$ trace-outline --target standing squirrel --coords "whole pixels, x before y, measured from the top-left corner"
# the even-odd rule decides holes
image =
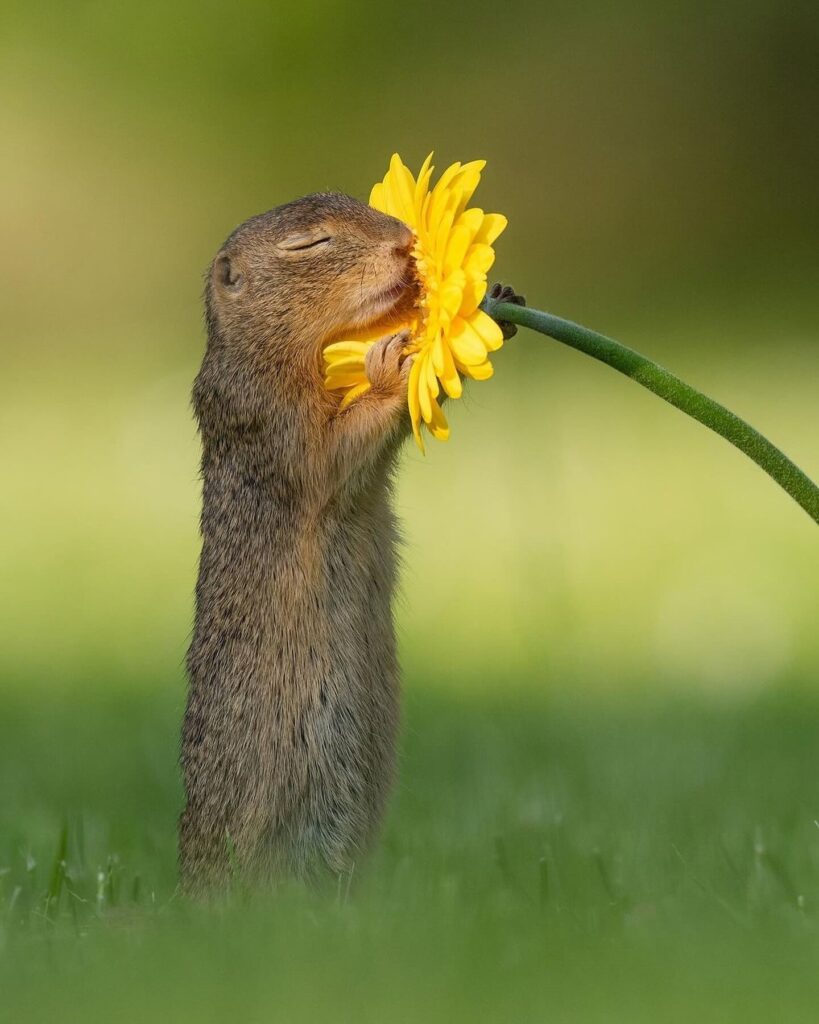
[[[205,288],[207,347],[192,395],[203,447],[202,546],[196,594],[195,625],[187,662],[190,683],[182,735],[181,761],[187,802],[180,820],[180,865],[184,888],[199,893],[224,885],[234,869],[257,881],[349,871],[375,837],[394,774],[399,704],[399,683],[392,612],[397,529],[389,500],[398,447],[411,432],[406,397],[411,357],[403,356],[407,333],[391,333],[418,299],[411,254],[414,237],[408,226],[343,194],[311,194],[246,221],[231,234],[211,264]],[[343,410],[323,385],[322,348],[357,329],[384,325],[384,337],[369,349],[365,367],[372,389]]]
[[[203,446],[202,547],[196,595],[195,627],[187,661],[190,684],[182,737],[182,763],[187,803],[180,820],[180,857],[183,885],[195,891],[223,884],[236,862],[244,875],[259,878],[347,871],[374,837],[393,777],[399,706],[399,684],[391,606],[395,575],[395,524],[390,505],[391,476],[398,447],[408,433],[406,335],[388,331],[417,296],[411,261],[412,233],[404,224],[341,194],[314,194],[250,219],[232,233],[210,266],[206,288],[207,349],[192,395]],[[365,368],[373,389],[344,410],[323,385],[322,348],[331,340],[383,320],[386,336],[369,350]]]

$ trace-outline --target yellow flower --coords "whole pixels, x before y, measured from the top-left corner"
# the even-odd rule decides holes
[[[486,292],[486,275],[494,261],[493,243],[507,225],[506,217],[467,206],[480,180],[485,160],[449,166],[430,190],[432,153],[424,162],[416,180],[396,153],[383,180],[372,188],[369,205],[406,223],[416,235],[412,254],[420,287],[419,300],[406,323],[398,326],[410,329],[410,341],[405,351],[415,357],[409,374],[408,403],[415,439],[423,452],[422,421],[436,439],[447,440],[450,430],[438,400],[442,389],[451,399],[462,396],[462,375],[477,380],[487,380],[494,372],[488,356],[503,344],[502,330],[479,306]],[[370,389],[364,370],[364,355],[377,338],[363,335],[327,346],[324,351],[327,388],[344,392],[342,407]]]

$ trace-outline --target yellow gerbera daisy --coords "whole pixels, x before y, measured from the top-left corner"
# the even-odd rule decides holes
[[[451,399],[462,396],[461,375],[477,380],[487,380],[494,371],[487,355],[503,345],[502,330],[479,306],[486,292],[486,276],[495,259],[492,244],[508,224],[505,216],[466,207],[479,183],[485,160],[449,166],[430,190],[432,153],[424,162],[416,180],[397,154],[393,155],[385,179],[373,187],[369,201],[371,207],[404,221],[416,235],[412,253],[420,288],[420,297],[411,318],[402,326],[411,330],[406,352],[415,356],[409,375],[408,402],[415,439],[423,452],[422,421],[436,439],[447,440],[449,427],[438,400],[442,389]],[[361,335],[357,338],[333,343],[324,349],[327,388],[343,391],[342,405],[348,404],[370,388],[363,366],[367,350],[378,338]]]

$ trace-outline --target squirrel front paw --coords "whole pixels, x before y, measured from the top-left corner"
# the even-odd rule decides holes
[[[510,286],[497,283],[490,288],[488,295],[495,301],[513,303],[518,305],[525,306],[526,302],[524,297],[518,294]],[[517,332],[517,325],[507,321],[498,321],[498,325],[501,329],[504,339],[508,340],[514,336]]]
[[[365,357],[365,373],[374,391],[389,394],[398,394],[406,385],[406,379],[412,357],[405,356],[404,351],[409,341],[410,335],[408,329],[397,333],[386,336],[372,345]]]

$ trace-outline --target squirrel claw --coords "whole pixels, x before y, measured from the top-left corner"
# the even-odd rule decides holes
[[[522,295],[517,294],[511,286],[496,283],[489,288],[488,296],[497,302],[507,302],[523,306],[527,305],[525,299]],[[517,325],[507,321],[497,321],[505,340],[512,338],[517,332]]]
[[[409,338],[409,331],[403,330],[380,339],[369,350],[365,358],[365,372],[374,390],[389,392],[395,391],[399,383],[403,378],[402,365],[408,361],[403,357]]]
[[[402,391],[406,387],[409,379],[409,375],[415,358],[415,354],[408,354],[406,355],[402,355],[400,363],[400,378],[402,387]]]

